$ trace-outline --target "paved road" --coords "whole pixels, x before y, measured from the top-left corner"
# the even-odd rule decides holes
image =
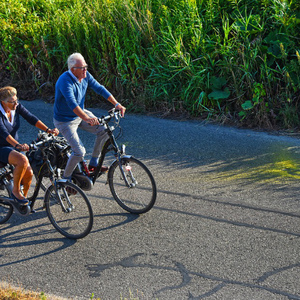
[[[73,299],[89,299],[93,294],[103,300],[129,298],[130,294],[141,299],[177,300],[192,299],[264,299],[300,299],[300,215],[299,184],[300,140],[287,137],[272,136],[265,133],[210,125],[200,122],[181,122],[127,114],[122,122],[124,130],[123,140],[127,145],[127,152],[133,154],[147,164],[156,179],[158,190],[158,198],[155,207],[145,215],[133,216],[123,211],[113,199],[103,178],[88,195],[94,208],[95,220],[92,232],[82,240],[70,241],[56,232],[50,224],[44,211],[39,208],[38,213],[22,219],[14,215],[7,224],[1,226],[0,247],[0,280],[20,284],[24,287]],[[23,103],[50,126],[52,115],[52,106],[40,101]],[[24,124],[22,135],[25,141],[31,141],[38,131]],[[89,157],[92,145],[90,136],[82,135]],[[103,111],[93,110],[102,116]]]

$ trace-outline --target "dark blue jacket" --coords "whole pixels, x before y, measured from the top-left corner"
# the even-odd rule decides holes
[[[17,140],[18,140],[18,130],[20,126],[20,115],[30,124],[35,126],[37,122],[39,119],[34,115],[27,110],[23,105],[19,103],[16,109],[16,111],[13,124],[12,125],[8,122],[7,117],[3,115],[1,111],[0,112],[0,147],[7,146],[11,146],[6,140],[9,134],[10,135]]]

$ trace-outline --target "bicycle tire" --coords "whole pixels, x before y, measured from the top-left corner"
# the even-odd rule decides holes
[[[67,210],[64,211],[58,199],[55,189],[51,184],[47,190],[45,196],[45,202],[46,210],[49,220],[58,232],[70,239],[79,239],[88,235],[92,229],[93,223],[93,213],[91,205],[86,195],[79,187],[72,183],[68,182],[58,182],[56,190],[61,198],[64,205]],[[70,200],[70,204],[66,202]]]
[[[2,200],[0,200],[0,224],[3,224],[8,221],[11,216],[13,212],[13,208],[12,205]],[[4,188],[0,190],[0,195],[3,197],[10,197],[10,194],[6,186],[3,185],[2,188]]]
[[[155,203],[157,195],[156,183],[150,171],[142,162],[135,158],[131,157],[123,157],[121,160],[122,168],[130,185],[129,187],[126,185],[121,172],[118,161],[115,161],[109,169],[108,177],[109,187],[114,198],[121,207],[127,211],[134,214],[140,214],[148,212],[152,208]]]

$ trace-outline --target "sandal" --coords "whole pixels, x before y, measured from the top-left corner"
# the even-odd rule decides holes
[[[12,197],[12,199],[18,203],[18,204],[23,205],[27,205],[29,204],[29,200],[25,198],[24,199],[20,199],[16,197],[13,193],[11,193]]]

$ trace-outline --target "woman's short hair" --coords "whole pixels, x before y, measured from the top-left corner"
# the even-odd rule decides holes
[[[13,87],[9,86],[5,86],[7,87],[0,88],[0,101],[4,101],[5,102],[9,100],[9,98],[13,97],[13,96],[17,95],[17,90]]]
[[[74,53],[69,56],[67,61],[68,65],[68,69],[70,70],[78,61],[78,60],[82,60],[85,61],[84,57],[79,53]]]

